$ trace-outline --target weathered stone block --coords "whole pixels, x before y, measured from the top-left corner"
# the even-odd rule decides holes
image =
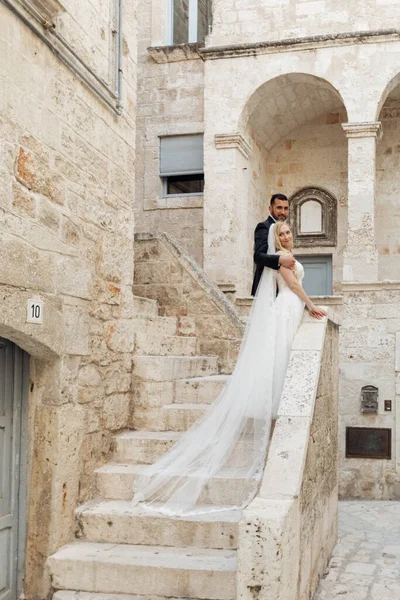
[[[104,331],[104,338],[108,348],[114,352],[129,353],[133,352],[134,346],[134,326],[132,321],[128,320],[120,320],[106,325]]]
[[[14,182],[12,186],[12,198],[13,196],[12,204],[13,208],[17,213],[31,217],[35,217],[36,213],[36,201],[34,195],[28,192],[23,186],[19,184]]]
[[[115,394],[107,396],[104,400],[102,414],[102,423],[104,428],[111,430],[117,430],[129,426],[129,418],[130,396],[129,394]]]

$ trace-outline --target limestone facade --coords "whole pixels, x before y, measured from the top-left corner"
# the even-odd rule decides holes
[[[392,28],[400,9],[396,0],[347,1],[315,0],[306,1],[272,0],[232,3],[216,0],[212,4],[212,29],[201,48],[195,45],[168,47],[164,2],[139,2],[139,87],[138,144],[148,145],[154,165],[138,166],[135,227],[138,232],[157,230],[172,233],[205,270],[207,275],[243,307],[243,299],[248,297],[252,276],[252,233],[257,222],[267,217],[267,198],[274,192],[282,192],[290,197],[301,189],[317,187],[327,191],[335,198],[337,210],[337,237],[334,246],[297,247],[299,255],[330,255],[332,260],[332,292],[343,297],[343,318],[340,337],[340,420],[341,492],[344,497],[398,498],[398,423],[396,399],[395,341],[399,326],[398,274],[400,266],[398,236],[400,213],[398,197],[400,110],[399,34]],[[204,163],[205,187],[203,196],[164,197],[159,173],[158,136],[197,133],[204,130]],[[392,444],[391,459],[345,459],[345,435],[347,426],[390,428]],[[360,414],[361,387],[370,384],[379,387],[379,407],[377,415]],[[384,400],[392,401],[392,412],[384,410]]]
[[[115,2],[44,1],[28,3],[0,2],[0,100],[0,229],[1,233],[0,288],[1,303],[0,336],[13,342],[30,354],[29,409],[29,425],[22,437],[28,438],[27,527],[25,590],[27,597],[45,598],[50,584],[44,568],[46,557],[71,538],[74,530],[74,508],[93,491],[93,470],[110,454],[112,431],[127,426],[130,405],[133,297],[133,213],[135,150],[136,84],[136,2],[124,2],[122,50],[123,61],[122,96],[117,100],[114,85],[117,55],[115,49],[116,27]],[[43,301],[43,324],[26,323],[27,299]],[[100,92],[96,93],[67,63],[68,59]],[[76,58],[55,35],[60,35],[75,52]],[[41,22],[55,24],[53,32],[41,26]],[[119,116],[118,101],[124,108]]]

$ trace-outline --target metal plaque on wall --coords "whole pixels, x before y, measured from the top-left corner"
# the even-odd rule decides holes
[[[346,427],[346,458],[362,458],[391,459],[391,429],[385,428],[348,427]]]

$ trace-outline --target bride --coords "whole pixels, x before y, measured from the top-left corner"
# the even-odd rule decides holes
[[[276,419],[294,336],[302,318],[305,304],[313,318],[320,319],[327,314],[324,310],[315,306],[305,292],[301,284],[304,274],[303,266],[296,261],[294,271],[281,266],[278,272],[265,267],[254,301],[235,369],[221,393],[205,413],[179,440],[174,447],[152,465],[135,481],[133,504],[171,516],[191,515],[245,507],[253,498],[257,492],[264,468],[271,428],[271,421]],[[271,226],[268,239],[269,253],[290,254],[293,247],[292,232],[284,220]],[[233,481],[235,493],[235,505],[224,502],[224,482]],[[276,296],[277,285],[280,292]]]

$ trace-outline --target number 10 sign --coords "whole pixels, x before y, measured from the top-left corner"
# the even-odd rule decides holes
[[[43,300],[29,299],[27,302],[27,316],[26,323],[34,323],[41,324],[43,321]]]

